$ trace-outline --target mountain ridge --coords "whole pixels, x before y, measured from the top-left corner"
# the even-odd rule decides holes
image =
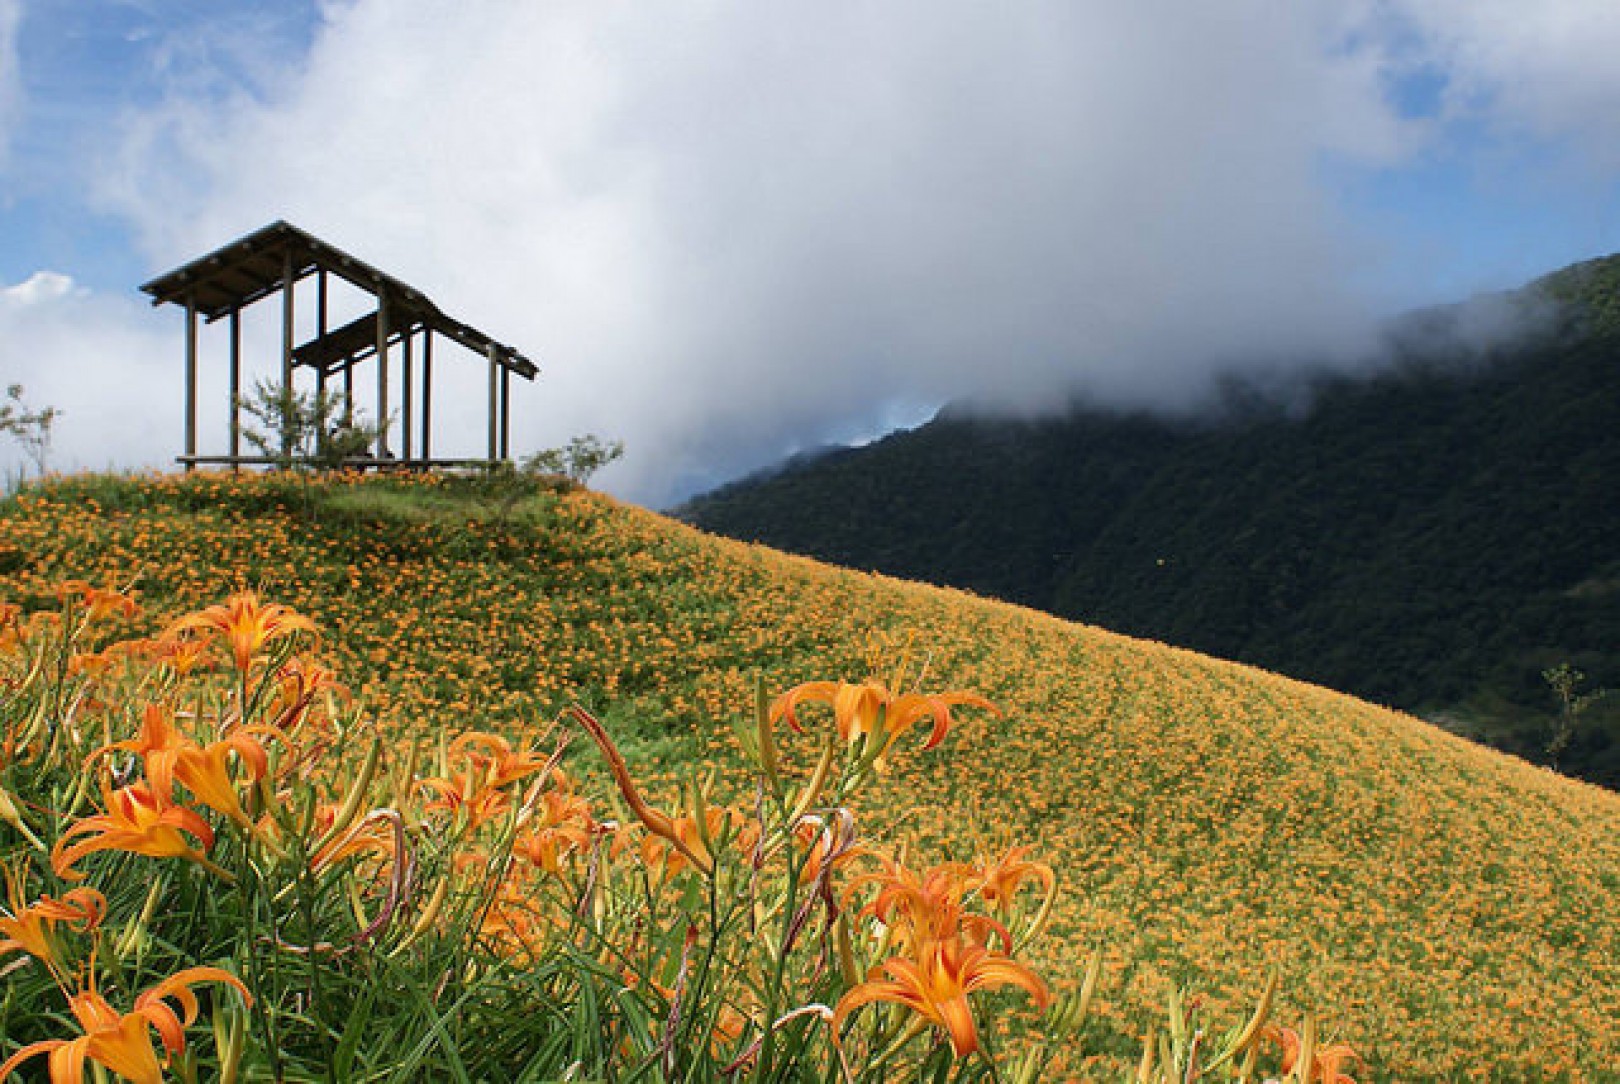
[[[953,586],[1271,669],[1437,718],[1521,756],[1542,757],[1555,704],[1539,675],[1562,661],[1584,670],[1591,685],[1620,686],[1620,596],[1604,587],[1620,578],[1620,511],[1610,494],[1620,471],[1620,257],[1607,257],[1556,271],[1517,291],[1419,311],[1392,324],[1386,366],[1360,375],[1319,373],[1284,396],[1230,381],[1215,411],[1179,418],[1077,405],[1057,419],[993,420],[956,405],[920,427],[723,488],[687,503],[677,514],[706,529],[856,567]],[[1610,786],[1620,785],[1620,714],[1612,697],[1592,711],[1560,766]]]

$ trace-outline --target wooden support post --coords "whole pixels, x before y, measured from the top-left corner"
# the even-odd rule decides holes
[[[487,348],[488,368],[488,408],[487,457],[492,466],[497,458],[497,423],[498,367],[496,347],[492,344]]]
[[[413,441],[412,425],[413,419],[413,387],[412,374],[413,362],[412,339],[415,331],[407,331],[402,337],[402,373],[402,458],[407,461],[412,459]]]
[[[195,468],[192,459],[197,453],[197,393],[198,315],[194,299],[188,295],[186,302],[186,350],[184,438],[185,454],[188,458],[184,468],[188,473]]]
[[[317,317],[316,340],[324,339],[327,330],[328,316],[328,287],[327,272],[324,267],[319,269],[317,279]],[[317,396],[324,396],[326,390],[327,374],[324,362],[316,368]]]
[[[283,275],[283,343],[281,373],[281,394],[285,397],[283,401],[290,404],[293,388],[292,360],[294,328],[294,304],[295,284],[293,280],[294,266],[292,250],[290,246],[284,252]],[[292,427],[284,423],[282,437],[282,455],[286,456],[292,453]]]
[[[230,342],[229,376],[230,386],[229,451],[233,472],[239,467],[234,461],[240,457],[241,425],[240,419],[241,397],[241,332],[240,309],[233,309],[230,314],[229,332]]]
[[[503,365],[501,369],[501,391],[500,444],[500,456],[503,461],[510,458],[509,438],[510,434],[510,369]]]
[[[377,420],[378,434],[376,448],[377,458],[382,459],[388,458],[389,406],[388,367],[388,305],[386,292],[379,292],[378,299],[376,355],[378,366],[378,407]]]
[[[432,382],[432,328],[424,327],[423,353],[421,431],[421,455],[424,462],[431,462],[431,404]]]

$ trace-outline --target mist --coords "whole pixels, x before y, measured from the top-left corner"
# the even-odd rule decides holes
[[[1009,9],[966,3],[643,6],[362,0],[325,6],[308,54],[225,94],[178,96],[119,118],[123,137],[96,166],[95,207],[130,223],[154,275],[282,216],[427,292],[441,307],[538,361],[539,383],[514,386],[514,451],[557,445],[579,432],[626,440],[627,456],[598,479],[621,496],[659,506],[807,447],[870,436],[956,400],[1019,413],[1062,408],[1074,395],[1121,405],[1187,410],[1230,372],[1358,365],[1374,355],[1379,319],[1418,297],[1387,269],[1410,253],[1357,220],[1331,179],[1400,165],[1430,140],[1437,116],[1415,116],[1397,100],[1395,76],[1431,58],[1412,54],[1414,40],[1470,60],[1443,109],[1461,112],[1498,73],[1525,74],[1485,47],[1500,30],[1442,4],[1036,3]],[[1609,83],[1560,107],[1554,86],[1512,114],[1516,124],[1608,123],[1589,108]],[[482,386],[448,381],[435,399],[474,418]],[[177,414],[177,396],[152,393],[148,412]],[[178,318],[157,312],[150,325],[173,337]]]

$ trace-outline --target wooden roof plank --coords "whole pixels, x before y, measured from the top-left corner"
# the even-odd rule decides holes
[[[144,284],[140,289],[151,296],[153,305],[193,303],[210,323],[267,297],[284,288],[285,254],[292,252],[295,282],[323,268],[380,299],[386,294],[391,308],[409,312],[421,323],[482,356],[493,348],[498,364],[531,381],[538,374],[537,366],[517,350],[445,315],[427,296],[411,286],[284,221],[277,221]],[[375,333],[375,316],[370,323]]]

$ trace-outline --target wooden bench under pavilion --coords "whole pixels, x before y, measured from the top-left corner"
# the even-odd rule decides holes
[[[534,380],[538,368],[517,350],[447,316],[420,291],[284,221],[278,221],[143,285],[154,306],[171,302],[186,309],[185,410],[185,453],[177,459],[188,471],[199,465],[269,465],[277,458],[242,454],[240,415],[242,363],[241,313],[244,309],[279,292],[282,298],[281,386],[292,388],[297,370],[312,369],[318,392],[340,375],[347,402],[353,407],[356,365],[377,358],[375,416],[379,430],[373,455],[349,461],[350,466],[419,469],[494,465],[510,458],[510,376]],[[487,457],[483,458],[434,458],[432,447],[433,346],[437,335],[483,358],[487,365],[488,403]],[[229,319],[230,442],[228,455],[199,455],[197,448],[199,318],[208,323]],[[336,328],[328,328],[329,276],[336,276],[375,298],[376,310]],[[315,337],[295,345],[295,284],[312,276],[316,279]],[[403,378],[400,393],[400,446],[397,455],[391,445],[389,351],[400,350]]]

